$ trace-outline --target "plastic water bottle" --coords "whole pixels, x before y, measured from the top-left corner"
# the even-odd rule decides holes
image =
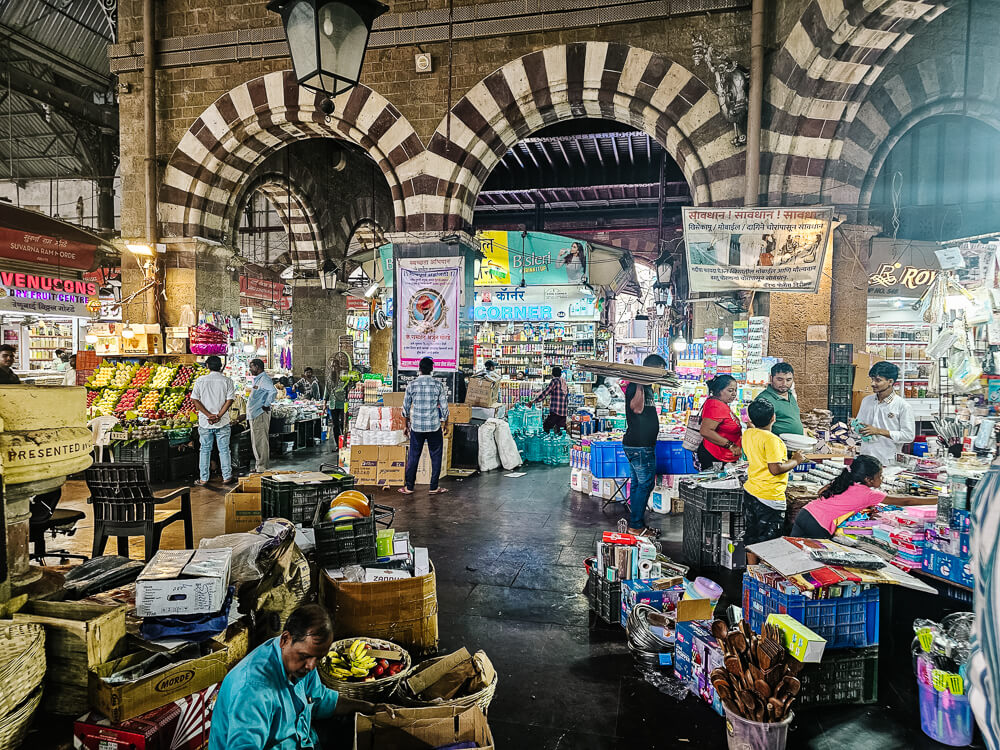
[[[553,447],[553,439],[551,434],[545,434],[542,440],[542,454],[541,458],[543,463],[547,465],[552,465]]]

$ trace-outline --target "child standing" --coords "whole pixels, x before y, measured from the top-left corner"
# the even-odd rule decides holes
[[[742,446],[748,460],[748,479],[744,485],[743,510],[745,525],[744,542],[747,546],[781,536],[784,519],[788,473],[805,460],[803,455],[797,451],[788,459],[788,449],[780,438],[772,433],[771,428],[775,421],[775,412],[771,403],[763,400],[756,400],[748,406],[748,415],[753,426],[743,434]]]

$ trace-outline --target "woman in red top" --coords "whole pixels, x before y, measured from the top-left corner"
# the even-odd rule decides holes
[[[714,463],[734,463],[740,459],[742,429],[741,424],[734,418],[730,405],[737,397],[738,387],[733,376],[722,374],[707,382],[710,396],[703,407],[700,433],[703,440],[697,451],[697,457],[702,468],[707,469]]]

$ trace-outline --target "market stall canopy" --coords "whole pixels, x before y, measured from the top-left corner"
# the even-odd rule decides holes
[[[98,235],[69,223],[0,201],[0,259],[26,264],[43,264],[50,267],[63,267],[76,271],[89,271],[98,265],[99,255],[117,255],[116,249],[106,240]]]

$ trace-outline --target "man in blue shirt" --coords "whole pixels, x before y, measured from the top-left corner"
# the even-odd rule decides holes
[[[430,494],[440,494],[448,490],[438,487],[443,453],[443,427],[449,416],[447,393],[443,384],[432,376],[434,364],[432,357],[423,357],[419,363],[420,376],[407,386],[403,406],[403,415],[406,420],[406,431],[409,437],[409,444],[405,474],[405,486],[398,489],[401,494],[413,494],[417,471],[424,444],[428,445],[431,463]]]
[[[269,436],[270,408],[276,397],[277,392],[270,378],[264,371],[264,362],[258,358],[252,360],[248,366],[253,377],[251,392],[247,407],[247,415],[250,428],[252,445],[256,463],[256,472],[262,472],[268,470],[269,458]]]
[[[364,701],[338,697],[338,693],[324,686],[315,670],[320,660],[327,655],[333,641],[332,625],[326,611],[318,605],[307,605],[297,609],[290,615],[280,636],[266,641],[247,656],[225,677],[212,716],[209,750],[305,750],[322,747],[312,725],[314,720],[328,718],[335,714],[370,713],[376,707]]]

